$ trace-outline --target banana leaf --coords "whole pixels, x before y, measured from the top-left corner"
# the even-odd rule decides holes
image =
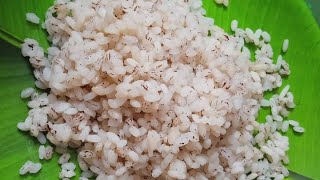
[[[238,19],[240,27],[249,27],[253,29],[261,28],[269,32],[272,38],[271,44],[274,49],[275,57],[280,54],[283,40],[287,38],[290,40],[289,51],[283,56],[290,64],[292,74],[284,81],[284,85],[290,83],[297,106],[288,118],[298,120],[307,131],[302,135],[296,134],[291,130],[285,134],[290,137],[290,148],[289,152],[290,162],[288,168],[295,173],[314,179],[320,179],[319,163],[320,159],[320,146],[318,142],[320,122],[320,86],[319,80],[320,74],[320,29],[306,3],[302,0],[231,0],[228,8],[215,4],[213,0],[204,0],[203,3],[209,17],[213,17],[216,24],[230,32],[230,24],[233,19]],[[5,180],[18,179],[43,179],[47,180],[58,179],[59,169],[56,156],[50,161],[40,161],[43,165],[42,169],[37,175],[20,176],[18,172],[20,167],[28,160],[39,162],[37,153],[39,145],[36,139],[30,137],[27,133],[23,133],[17,130],[16,124],[27,116],[28,109],[25,101],[20,99],[20,93],[23,88],[34,86],[32,70],[27,60],[20,55],[19,47],[24,38],[28,37],[36,39],[45,48],[49,46],[46,33],[40,26],[27,22],[24,15],[28,12],[35,12],[43,22],[46,10],[54,0],[1,0],[0,13],[0,37],[4,40],[0,40],[0,167],[0,177]],[[263,111],[258,118],[262,121],[267,112]],[[294,175],[290,179],[301,179],[302,176]]]

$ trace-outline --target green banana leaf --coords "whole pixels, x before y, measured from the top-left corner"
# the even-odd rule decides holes
[[[291,130],[286,134],[290,137],[290,149],[289,154],[290,160],[289,169],[294,172],[313,179],[320,179],[320,146],[318,140],[320,131],[316,128],[320,127],[320,93],[320,84],[318,80],[320,76],[320,39],[320,32],[319,27],[307,6],[303,0],[231,0],[229,7],[218,6],[211,0],[204,0],[204,6],[207,11],[207,15],[215,19],[215,23],[230,32],[230,22],[234,19],[238,19],[240,27],[249,27],[253,29],[261,28],[271,33],[272,40],[271,44],[275,52],[275,57],[279,54],[284,39],[288,38],[290,41],[289,50],[284,56],[291,66],[292,74],[285,82],[291,84],[291,89],[295,96],[296,108],[291,114],[289,118],[299,120],[301,125],[307,130],[303,135],[294,134]],[[41,161],[43,168],[37,175],[19,176],[18,170],[28,159],[39,163],[37,151],[39,146],[36,139],[32,138],[26,133],[19,132],[16,127],[17,122],[24,120],[28,111],[25,101],[20,99],[20,93],[23,88],[34,86],[33,81],[32,69],[26,60],[20,54],[19,46],[25,37],[36,38],[43,47],[48,47],[47,35],[40,25],[31,24],[25,20],[25,13],[30,12],[35,12],[43,22],[46,9],[51,5],[53,0],[1,0],[0,13],[0,37],[15,46],[10,45],[4,41],[0,41],[0,162],[0,179],[8,180],[15,179],[42,179],[47,180],[58,179],[59,169],[56,155],[52,161]],[[259,119],[262,120],[266,112],[262,112]],[[294,176],[290,179],[300,179],[301,176]]]

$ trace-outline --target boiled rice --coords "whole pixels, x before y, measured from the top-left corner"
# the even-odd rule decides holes
[[[28,88],[24,89],[21,93],[21,98],[27,98],[31,96],[35,91],[33,88]]]
[[[64,153],[66,154],[61,155],[58,161],[59,164],[64,164],[68,162],[71,157],[72,156],[68,153]]]
[[[283,52],[287,52],[289,44],[289,40],[287,39],[285,39],[283,43],[282,50]]]
[[[33,174],[38,172],[38,170],[39,172],[42,166],[40,163],[33,163],[32,161],[28,161],[20,168],[19,173],[21,175],[23,175],[29,173]]]
[[[26,20],[27,20],[35,24],[39,24],[40,23],[40,19],[36,14],[32,13],[27,13],[26,16]]]
[[[53,152],[53,147],[49,146],[45,147],[46,146],[42,145],[39,147],[39,159],[43,160],[41,159],[50,160],[52,158]]]
[[[232,21],[231,28],[234,34],[228,34],[214,24],[212,19],[205,17],[205,11],[200,0],[187,1],[145,0],[136,1],[130,0],[108,1],[109,0],[67,1],[61,0],[50,7],[46,15],[45,27],[53,46],[48,49],[48,56],[35,40],[26,39],[22,47],[22,54],[28,58],[34,69],[37,88],[50,90],[50,94],[40,93],[29,87],[20,94],[22,98],[30,98],[28,117],[17,125],[20,130],[29,131],[42,145],[46,143],[45,137],[56,146],[55,151],[62,154],[58,161],[61,166],[60,179],[68,179],[75,176],[75,164],[69,161],[71,156],[67,152],[68,146],[77,149],[77,159],[82,173],[80,179],[87,179],[94,176],[98,179],[138,179],[142,178],[179,179],[282,179],[290,174],[284,165],[289,163],[287,152],[289,148],[288,138],[278,132],[287,132],[290,124],[296,132],[303,133],[304,129],[294,120],[287,121],[290,109],[295,107],[293,96],[287,84],[279,94],[273,95],[269,100],[263,97],[265,92],[283,86],[282,77],[290,74],[289,65],[280,55],[273,64],[274,53],[270,44],[271,38],[269,34],[261,29],[239,28],[236,20]],[[39,151],[39,159],[52,159],[53,147],[41,145]],[[20,169],[20,174],[37,172],[42,167],[29,161]],[[271,115],[266,116],[266,123],[257,123],[256,118],[261,107],[271,108]],[[250,61],[251,53],[245,43],[253,43],[258,48],[254,53],[255,61]],[[228,6],[229,0],[215,0],[219,4]],[[287,51],[289,41],[285,41],[282,51]]]
[[[238,21],[237,20],[233,20],[231,23],[231,29],[232,31],[236,31],[236,30],[238,27]]]
[[[262,37],[264,41],[268,43],[269,42],[271,41],[271,37],[269,33],[265,31],[264,30],[261,34]]]
[[[302,133],[305,131],[304,128],[300,127],[295,126],[297,127],[293,127],[293,129],[295,132]]]
[[[227,7],[229,4],[229,0],[216,0],[214,1],[218,4],[222,4]]]

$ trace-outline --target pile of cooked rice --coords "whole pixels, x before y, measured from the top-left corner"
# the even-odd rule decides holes
[[[268,33],[260,29],[256,30],[238,28],[238,22],[234,20],[230,25],[234,34],[228,34],[222,29],[214,25],[213,19],[206,17],[201,0],[57,0],[47,13],[44,26],[52,43],[47,56],[35,40],[26,39],[22,47],[22,54],[30,59],[36,79],[35,86],[49,93],[39,93],[32,88],[27,88],[21,93],[21,97],[32,99],[27,103],[30,109],[29,114],[25,121],[18,124],[19,129],[30,132],[42,144],[46,144],[48,139],[55,147],[40,145],[39,152],[39,159],[51,159],[53,151],[62,154],[59,160],[62,169],[59,177],[64,180],[75,176],[75,163],[69,162],[70,156],[66,148],[71,147],[77,149],[78,163],[82,172],[80,179],[84,180],[93,177],[100,179],[200,179],[282,179],[290,174],[284,165],[290,163],[286,154],[289,148],[288,137],[281,134],[293,126],[295,131],[301,133],[305,130],[295,120],[284,120],[295,105],[288,85],[284,87],[281,93],[265,100],[263,93],[282,86],[282,77],[290,74],[289,66],[280,55],[273,64],[273,51],[269,43],[271,39]],[[20,170],[20,174],[35,173],[41,169],[41,164],[29,162]],[[270,107],[272,114],[267,116],[265,123],[256,122],[260,107]],[[245,45],[249,43],[257,47],[252,61],[250,51]],[[289,41],[285,40],[283,51],[287,50]],[[29,20],[36,22],[29,14]]]

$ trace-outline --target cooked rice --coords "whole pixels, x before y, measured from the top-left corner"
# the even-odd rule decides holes
[[[21,93],[21,98],[28,98],[36,91],[32,88],[28,88],[24,89]]]
[[[288,175],[288,171],[284,165],[289,162],[287,154],[289,147],[288,137],[279,132],[287,132],[290,124],[296,132],[305,132],[295,121],[286,121],[290,110],[295,107],[293,96],[289,90],[289,86],[285,86],[281,93],[268,99],[263,98],[265,92],[282,86],[282,77],[290,74],[289,65],[280,55],[273,64],[273,51],[269,43],[271,38],[268,33],[260,29],[256,30],[239,28],[236,20],[232,21],[231,28],[234,34],[228,34],[213,24],[213,20],[204,16],[205,11],[200,0],[186,1],[181,0],[173,1],[159,0],[145,1],[122,0],[114,1],[103,0],[73,1],[63,0],[55,2],[46,15],[45,26],[52,44],[47,57],[36,40],[26,39],[22,47],[22,55],[27,56],[34,69],[37,88],[50,90],[49,94],[39,94],[30,88],[20,93],[23,98],[32,97],[27,106],[31,108],[28,117],[17,125],[20,130],[29,131],[32,136],[37,137],[40,143],[44,144],[42,133],[56,147],[55,151],[63,155],[59,159],[62,168],[59,177],[64,180],[75,176],[75,164],[68,162],[71,154],[67,154],[67,147],[76,148],[78,153],[78,163],[82,172],[81,179],[87,179],[94,176],[98,179],[137,179],[142,178],[177,179],[264,179],[282,179]],[[268,107],[272,110],[265,123],[256,122],[260,107]],[[50,159],[52,155],[52,147],[39,146],[39,159]],[[245,43],[252,43],[258,48],[255,52],[255,62],[250,60],[251,54]],[[22,174],[28,173],[29,163],[22,170]],[[216,0],[217,3],[228,5],[227,0]]]
[[[295,132],[302,133],[304,132],[304,128],[300,127],[293,127],[293,129]]]
[[[289,44],[289,40],[287,39],[285,39],[283,43],[282,50],[283,52],[287,52]]]
[[[265,31],[264,30],[261,34],[262,37],[265,42],[268,43],[271,41],[271,37],[269,33]]]
[[[229,0],[216,0],[214,1],[218,4],[221,4],[227,7],[229,4]]]
[[[47,141],[45,135],[41,132],[40,131],[37,137],[37,141],[38,140],[40,144],[46,144]]]
[[[42,145],[39,147],[39,159],[43,160],[41,159],[50,160],[52,158],[53,152],[53,148],[50,146],[44,147],[46,146]]]
[[[20,175],[24,175],[28,173],[34,174],[40,171],[41,167],[42,167],[41,163],[33,163],[32,161],[28,161],[20,168],[19,173]]]
[[[27,13],[26,16],[26,20],[35,24],[39,24],[40,23],[40,19],[36,14],[32,13]]]
[[[238,21],[237,20],[233,20],[231,23],[231,29],[232,31],[236,31],[238,28]]]
[[[64,153],[66,154],[61,155],[58,161],[58,163],[62,165],[63,164],[67,163],[71,157],[72,156],[68,153]]]

